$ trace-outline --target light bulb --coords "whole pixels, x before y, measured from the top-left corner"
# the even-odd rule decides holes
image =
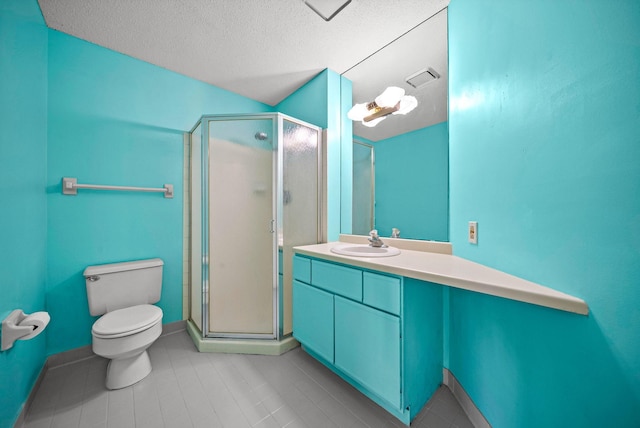
[[[405,90],[401,88],[397,87],[389,87],[384,90],[382,94],[375,98],[375,103],[382,108],[387,107],[394,107],[400,100],[405,94]]]
[[[395,114],[403,114],[403,115],[408,113],[417,107],[418,103],[417,99],[413,96],[403,96],[400,100],[400,106],[398,110],[392,113]]]

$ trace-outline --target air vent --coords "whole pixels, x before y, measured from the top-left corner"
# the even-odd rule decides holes
[[[326,21],[330,21],[334,17],[348,5],[352,0],[303,0],[305,4],[320,16]]]
[[[413,74],[406,78],[406,82],[413,87],[417,89],[421,88],[433,81],[439,79],[440,75],[436,71],[429,67],[421,70]]]

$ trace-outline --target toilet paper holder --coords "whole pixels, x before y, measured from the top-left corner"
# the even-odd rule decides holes
[[[48,312],[36,312],[29,315],[25,314],[22,310],[16,309],[9,314],[2,322],[2,330],[1,351],[5,351],[13,347],[16,340],[25,340],[30,339],[40,334],[45,329],[50,319]]]

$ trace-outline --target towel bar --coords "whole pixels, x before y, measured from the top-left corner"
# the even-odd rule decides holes
[[[97,185],[91,184],[78,184],[76,178],[63,177],[62,192],[66,195],[77,195],[77,189],[90,189],[105,190],[128,191],[155,192],[164,193],[164,198],[173,198],[173,185],[169,184],[165,184],[163,188],[148,188],[144,187],[122,186]]]

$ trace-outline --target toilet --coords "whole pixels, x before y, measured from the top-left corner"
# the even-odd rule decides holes
[[[145,260],[90,266],[84,270],[89,308],[92,316],[102,315],[92,326],[92,347],[94,353],[110,360],[107,370],[106,387],[111,390],[124,388],[134,384],[145,378],[152,370],[147,348],[161,335],[163,311],[153,304],[158,302],[161,296],[163,261],[158,258]]]

